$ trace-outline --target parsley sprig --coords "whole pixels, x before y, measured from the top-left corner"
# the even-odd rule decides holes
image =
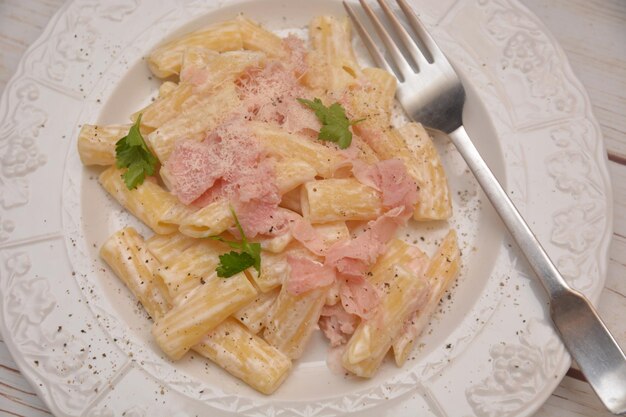
[[[345,149],[350,146],[352,139],[352,133],[349,127],[365,120],[363,119],[351,121],[347,118],[345,110],[339,103],[335,103],[327,108],[318,97],[312,101],[307,99],[297,98],[298,102],[308,107],[314,111],[317,117],[322,124],[322,127],[318,135],[318,139],[336,143],[341,149]]]
[[[129,130],[128,134],[117,142],[115,147],[116,155],[116,166],[119,168],[129,168],[122,176],[128,189],[133,189],[142,184],[146,177],[154,174],[158,160],[149,150],[140,132],[141,113],[135,123]]]
[[[220,262],[216,269],[217,277],[228,278],[250,267],[254,267],[260,277],[261,270],[261,247],[260,243],[252,242],[248,242],[244,232],[232,206],[230,209],[235,221],[238,230],[241,236],[241,241],[229,241],[220,236],[210,236],[211,239],[217,240],[227,244],[233,249],[237,249],[241,252],[232,251],[219,256]]]

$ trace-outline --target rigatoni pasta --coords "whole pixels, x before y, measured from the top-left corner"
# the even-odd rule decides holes
[[[393,343],[393,351],[396,363],[399,367],[403,365],[412,349],[415,341],[420,335],[444,294],[450,287],[458,275],[460,267],[460,252],[455,231],[451,230],[446,236],[442,242],[437,252],[433,257],[425,273],[425,277],[430,287],[427,302],[420,308],[413,315],[406,323],[406,331],[396,337]]]
[[[159,263],[148,250],[143,239],[134,228],[127,227],[112,235],[103,245],[100,251],[102,257],[140,302],[153,319],[158,320],[169,310],[170,304],[163,292],[163,285],[154,274],[159,265]]]
[[[81,128],[78,139],[78,150],[82,164],[88,166],[92,165],[109,166],[115,164],[115,143],[129,132],[130,125],[114,125],[102,126],[85,124]]]
[[[293,364],[285,355],[261,338],[250,332],[242,325],[231,318],[224,321],[196,345],[193,350],[217,363],[234,376],[239,378],[261,393],[270,394],[274,392],[287,376]]]
[[[383,211],[382,197],[378,191],[352,178],[344,179],[328,179],[309,182],[303,185],[301,193],[301,204],[303,216],[313,224],[320,223],[355,220],[371,220],[380,216]]]
[[[328,289],[326,287],[314,290],[298,295],[291,295],[284,285],[268,316],[265,329],[263,335],[266,340],[290,358],[295,360],[301,356],[310,337],[318,322]]]
[[[222,121],[226,118],[227,114],[238,105],[239,99],[233,86],[227,84],[222,88],[216,90],[211,94],[198,97],[194,105],[186,109],[161,125],[146,138],[151,149],[160,161],[166,161],[173,150],[176,140],[183,137],[189,139],[202,140],[206,131],[214,129]]]
[[[248,331],[232,318],[227,318],[196,344],[191,349],[214,362],[236,377],[241,379],[262,393],[270,394],[283,382],[291,368],[291,362],[286,356],[263,340]],[[114,270],[117,275],[127,286],[155,321],[162,317],[171,307],[164,296],[166,292],[154,274],[155,269],[159,266],[146,246],[161,249],[163,245],[154,246],[161,238],[150,239],[144,243],[143,239],[133,228],[125,228],[116,233],[107,240],[101,250],[102,257]],[[235,314],[248,313],[253,318],[252,310],[257,314],[262,306],[249,307],[256,299]],[[183,240],[174,238],[179,244]]]
[[[148,64],[152,72],[157,76],[163,78],[179,73],[181,68],[185,49],[192,47],[200,47],[221,52],[226,51],[243,49],[243,42],[239,25],[236,21],[232,20],[226,22],[220,23],[203,30],[197,31],[180,38],[172,41],[158,48],[151,53],[148,59]]]
[[[100,183],[106,191],[118,201],[125,208],[151,228],[155,233],[164,234],[175,232],[184,219],[194,212],[193,208],[188,207],[179,202],[174,196],[153,181],[146,181],[135,189],[129,191],[122,178],[122,171],[113,166],[102,172],[99,178]]]
[[[183,295],[183,300],[154,323],[152,333],[157,343],[164,352],[174,360],[179,359],[190,349],[204,338],[208,333],[232,314],[253,300],[258,293],[244,274],[240,273],[227,280],[221,279],[214,275],[204,280],[202,284],[189,293]]]
[[[165,78],[154,101],[129,116],[133,124],[83,125],[77,142],[82,164],[107,167],[98,175],[101,186],[121,205],[155,233],[146,239],[130,226],[114,233],[103,245],[99,254],[153,318],[152,333],[157,345],[171,360],[179,360],[191,349],[264,394],[275,392],[292,368],[292,361],[302,357],[314,332],[320,329],[340,352],[343,369],[360,377],[372,377],[390,350],[401,367],[442,296],[457,276],[461,260],[455,233],[451,230],[431,259],[418,247],[401,240],[408,222],[447,219],[452,211],[443,165],[426,131],[417,122],[392,127],[392,109],[397,80],[383,69],[361,68],[352,48],[350,21],[325,15],[313,19],[309,27],[309,47],[295,36],[279,37],[243,15],[164,43],[149,55],[147,64],[156,77]]]
[[[375,313],[371,319],[363,320],[350,339],[342,358],[343,367],[356,375],[363,377],[371,377],[378,368],[392,344],[394,339],[400,334],[405,322],[429,291],[428,283],[422,277],[414,276],[406,269],[397,264],[382,280],[386,289],[382,296],[382,300]]]

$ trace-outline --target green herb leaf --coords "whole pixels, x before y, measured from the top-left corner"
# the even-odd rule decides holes
[[[129,130],[128,134],[116,143],[116,166],[119,168],[129,168],[122,176],[128,189],[133,189],[142,184],[146,177],[154,174],[158,160],[149,150],[140,132],[141,113],[135,123]]]
[[[244,232],[234,210],[231,208],[230,209],[235,221],[236,226],[241,236],[241,242],[229,241],[220,236],[210,236],[209,238],[228,244],[231,248],[240,250],[241,252],[232,251],[229,253],[219,256],[220,262],[216,269],[218,276],[225,278],[230,277],[246,269],[252,265],[255,269],[260,277],[261,271],[261,247],[260,243],[252,242],[248,242]]]
[[[217,275],[218,277],[227,278],[241,272],[255,264],[255,259],[251,255],[246,252],[238,252],[233,251],[219,256],[220,262],[216,269]]]
[[[341,149],[345,149],[350,146],[352,139],[352,133],[349,127],[364,120],[362,119],[352,122],[347,118],[345,110],[339,103],[335,103],[328,107],[325,106],[319,98],[315,98],[313,101],[305,99],[297,98],[298,102],[308,107],[314,111],[317,117],[322,124],[322,127],[318,135],[318,139],[336,143]]]

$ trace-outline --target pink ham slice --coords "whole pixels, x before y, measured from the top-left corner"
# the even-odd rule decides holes
[[[259,203],[252,202],[250,203],[236,203],[235,208],[238,218],[247,237],[253,237],[258,235],[273,236],[279,236],[289,231],[289,225],[293,220],[294,215],[298,215],[289,210],[278,207],[276,204],[263,202]],[[235,229],[230,231],[234,236],[238,236],[238,231]]]
[[[362,276],[341,275],[342,280],[340,283],[340,293],[341,305],[347,313],[356,315],[364,319],[368,319],[379,304],[379,296],[375,287]]]
[[[201,207],[222,198],[228,199],[234,208],[246,235],[251,238],[259,234],[265,234],[271,229],[277,232],[285,229],[286,223],[279,210],[280,196],[275,182],[274,161],[266,157],[251,136],[242,121],[230,120],[216,129],[202,142],[188,141],[179,141],[170,157],[165,164],[171,189],[181,202]]]
[[[298,219],[291,223],[290,227],[293,237],[309,250],[317,255],[322,256],[326,254],[328,247],[325,243],[320,235],[310,223],[301,217],[298,218]]]
[[[306,258],[288,256],[287,261],[290,267],[290,274],[286,283],[287,291],[293,295],[298,295],[317,288],[325,287],[334,283],[336,278],[334,269],[323,264]]]
[[[202,195],[206,190],[210,188],[221,175],[220,171],[212,169],[212,165],[214,162],[213,150],[204,143],[200,143],[196,141],[187,140],[177,142],[174,150],[165,165],[167,169],[172,189],[181,202],[188,205]]]
[[[403,162],[399,159],[389,159],[377,163],[373,165],[369,165],[357,160],[353,161],[353,174],[360,182],[382,192],[383,198],[383,205],[390,208],[400,207],[401,206],[406,207],[407,211],[411,212],[418,200],[418,188],[414,179],[410,177]]]
[[[305,42],[294,35],[290,33],[283,41],[283,46],[288,52],[288,60],[286,64],[294,73],[295,77],[300,77],[307,72],[308,68],[306,60],[307,51]]]
[[[404,223],[404,207],[396,207],[373,221],[369,222],[366,230],[355,238],[348,241],[344,241],[333,244],[328,251],[326,255],[325,264],[336,267],[339,272],[351,275],[361,275],[367,272],[385,248],[390,239],[394,236],[398,227]]]
[[[341,304],[340,303],[330,306],[327,305],[323,307],[319,323],[320,328],[328,339],[333,347],[335,347],[346,343],[354,332],[359,323],[359,317],[353,314],[347,313]]]
[[[245,117],[249,120],[278,124],[290,133],[319,131],[320,124],[315,114],[297,102],[297,98],[306,98],[306,92],[298,82],[293,70],[289,66],[276,62],[271,62],[264,69],[250,68],[239,80],[239,95],[243,103],[244,110],[249,114]]]

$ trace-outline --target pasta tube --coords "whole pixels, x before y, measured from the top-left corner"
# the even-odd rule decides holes
[[[394,239],[389,242],[384,253],[379,257],[368,275],[368,281],[374,285],[384,284],[384,281],[396,265],[405,266],[406,269],[421,277],[428,265],[429,261],[428,257],[417,247],[409,244],[399,239]]]
[[[386,71],[378,68],[367,68],[363,70],[362,85],[352,89],[348,92],[349,104],[354,119],[363,120],[359,125],[355,125],[355,129],[359,131],[363,129],[378,129],[382,131],[386,131],[390,129],[392,108],[396,91],[397,80],[393,75]]]
[[[134,228],[127,227],[117,232],[107,239],[100,250],[100,255],[113,270],[120,280],[125,284],[154,320],[161,318],[169,309],[169,304],[167,300],[161,293],[162,285],[154,274],[160,263],[149,252],[143,239]]]
[[[314,168],[319,176],[325,178],[329,178],[345,159],[335,151],[319,143],[314,142],[307,138],[296,134],[289,134],[277,127],[265,123],[257,122],[251,124],[251,128],[261,145],[270,153],[285,158],[296,158],[305,162]]]
[[[247,327],[252,333],[257,334],[264,327],[268,313],[277,298],[279,291],[277,288],[269,292],[260,293],[252,302],[233,314],[233,317]]]
[[[430,137],[421,124],[415,123],[410,123],[398,129],[393,129],[385,133],[379,130],[377,139],[368,142],[382,159],[398,158],[403,161],[408,173],[416,182],[419,187],[419,198],[414,211],[414,218],[419,221],[448,219],[452,214],[451,197],[444,169],[437,151]],[[361,129],[358,125],[354,128]]]
[[[183,66],[181,72],[181,80],[194,84],[194,93],[210,91],[225,83],[233,83],[248,67],[258,67],[265,61],[265,54],[259,52],[245,51],[234,51],[219,53],[202,48],[192,48],[185,51]]]
[[[411,351],[415,341],[428,323],[444,294],[450,287],[456,278],[460,268],[460,251],[458,246],[456,232],[451,229],[442,242],[437,252],[433,257],[425,273],[425,278],[429,284],[431,289],[427,299],[412,317],[406,321],[405,328],[406,330],[395,339],[393,343],[393,350],[396,363],[399,367],[403,365]]]
[[[157,234],[168,234],[176,231],[183,219],[191,215],[192,209],[180,203],[175,196],[166,191],[153,181],[147,180],[132,190],[128,189],[122,178],[122,171],[113,166],[101,173],[99,180],[102,186],[123,206],[135,216],[151,228]]]
[[[182,111],[181,113],[167,121],[147,137],[147,142],[157,157],[162,162],[166,161],[173,150],[176,140],[182,138],[193,139],[201,141],[206,133],[214,128],[229,114],[234,110],[239,103],[239,99],[235,90],[234,84],[226,84],[209,94],[199,97],[195,105]]]
[[[338,19],[331,16],[321,16],[313,19],[309,26],[309,37],[313,50],[308,54],[307,61],[309,68],[303,80],[306,85],[314,89],[328,91],[338,98],[347,87],[355,84],[360,75],[361,71],[352,47],[351,30],[351,25],[348,18]]]
[[[231,211],[229,202],[224,199],[210,204],[190,215],[180,223],[180,232],[185,235],[196,238],[204,238],[209,236],[218,235],[235,225],[235,222]]]
[[[415,123],[410,123],[396,130],[392,130],[391,135],[398,135],[406,144],[412,156],[411,165],[408,169],[420,188],[420,195],[414,215],[415,220],[448,219],[452,214],[452,210],[450,193],[445,172],[438,153],[429,135],[421,124]]]
[[[193,90],[191,84],[182,82],[174,87],[166,87],[172,91],[162,94],[160,88],[159,93],[159,98],[131,116],[131,120],[135,123],[140,113],[142,116],[141,121],[141,125],[146,128],[153,130],[158,128],[178,115],[183,110],[183,105],[192,95]]]
[[[199,286],[211,276],[215,271],[219,263],[219,255],[228,251],[228,247],[220,242],[212,240],[202,240],[194,244],[182,252],[171,261],[163,264],[157,271],[157,274],[164,283],[167,289],[168,293],[174,304],[178,304],[184,299],[184,295]]]
[[[253,300],[258,293],[242,272],[227,279],[219,278],[215,275],[205,280],[204,284],[184,296],[185,300],[177,305],[154,323],[152,333],[157,343],[166,354],[173,360],[180,359],[190,348],[198,343],[207,335],[209,331],[215,328],[229,316]]]
[[[285,355],[262,339],[249,331],[243,326],[232,318],[228,318],[212,331],[198,344],[193,347],[194,351],[208,358],[219,365],[232,375],[242,380],[255,389],[264,394],[270,394],[276,390],[287,376],[292,366],[291,361]]]
[[[183,59],[184,51],[191,47],[202,47],[220,52],[232,50],[238,50],[243,48],[243,43],[239,24],[233,20],[228,21],[216,24],[208,28],[191,33],[163,45],[154,50],[150,55],[148,59],[148,64],[150,69],[157,77],[164,78],[175,74],[179,74]]]
[[[382,293],[381,302],[370,319],[361,322],[350,339],[342,356],[342,364],[345,369],[361,377],[371,377],[378,368],[386,355],[394,340],[402,330],[405,322],[413,312],[421,299],[425,297],[428,292],[428,283],[422,279],[418,279],[403,267],[397,265],[384,277],[385,288]]]
[[[244,48],[249,50],[258,51],[262,51],[272,58],[282,58],[285,54],[282,44],[282,39],[273,33],[264,29],[256,22],[244,16],[239,16],[235,19],[239,25]]]
[[[301,188],[301,205],[303,217],[313,223],[321,223],[354,220],[371,220],[380,216],[383,211],[381,194],[374,189],[361,183],[352,177],[344,179],[328,179],[308,182]]]
[[[176,259],[181,253],[198,241],[178,233],[171,233],[173,234],[163,235],[156,234],[145,241],[151,253],[162,263],[169,263]]]
[[[315,179],[316,171],[310,164],[302,160],[294,158],[286,158],[276,161],[274,169],[276,176],[276,184],[280,194],[283,195],[293,190],[304,183]]]
[[[129,125],[116,125],[102,126],[85,124],[81,128],[78,139],[78,151],[82,163],[87,166],[94,165],[107,166],[114,165],[116,160],[115,145],[122,138],[127,135],[131,126]]]
[[[266,327],[263,334],[265,339],[291,359],[296,359],[301,356],[312,333],[316,327],[328,292],[328,287],[311,290],[296,296],[289,293],[284,285],[268,316]]]
[[[162,98],[166,96],[175,90],[178,86],[178,84],[172,81],[165,81],[159,86],[158,93],[158,98]]]

